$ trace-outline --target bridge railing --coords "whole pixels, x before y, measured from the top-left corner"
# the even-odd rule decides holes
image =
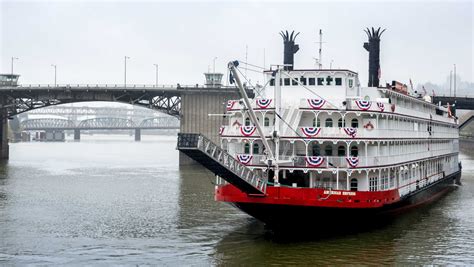
[[[124,89],[122,88],[131,89],[197,89],[195,88],[203,89],[222,88],[226,88],[231,89],[236,87],[234,86],[228,86],[210,87],[203,85],[196,84],[194,85],[183,85],[179,84],[171,85],[161,84],[163,85],[138,84],[126,84],[128,85],[121,84],[75,84],[71,83],[69,84],[21,84],[15,87],[20,89],[23,88],[69,88],[73,89],[75,88],[79,89],[88,88],[119,88]]]

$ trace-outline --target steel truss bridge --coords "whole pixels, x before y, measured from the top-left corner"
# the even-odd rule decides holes
[[[117,102],[140,106],[160,111],[175,117],[180,118],[181,110],[181,96],[184,94],[204,92],[207,93],[217,93],[221,94],[225,92],[236,93],[237,91],[236,87],[208,87],[196,85],[192,86],[170,85],[153,86],[147,85],[120,85],[98,84],[92,85],[88,84],[84,85],[74,84],[59,84],[57,85],[27,85],[0,87],[1,106],[4,108],[4,115],[9,117],[32,110],[60,104],[80,102],[100,101]]]
[[[128,108],[120,107],[98,107],[76,106],[70,106],[60,105],[58,106],[49,106],[37,109],[31,110],[23,114],[32,115],[57,115],[65,117],[83,116],[110,117],[133,117],[131,118],[140,117],[147,117],[162,116],[163,113],[145,108],[137,107]]]
[[[54,118],[26,119],[20,122],[20,129],[25,131],[44,130],[48,131],[55,130],[127,130],[142,129],[140,130],[149,129],[180,129],[179,119],[167,116],[165,117],[158,117],[148,118],[138,121],[126,118],[110,117],[103,117],[88,119],[77,121],[68,119]]]

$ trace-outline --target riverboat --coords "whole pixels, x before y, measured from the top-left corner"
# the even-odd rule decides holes
[[[284,42],[284,64],[264,71],[268,81],[264,89],[253,98],[248,98],[237,71],[239,62],[229,62],[231,82],[235,82],[240,89],[242,98],[228,101],[226,105],[225,124],[219,130],[220,144],[213,146],[211,141],[200,135],[194,136],[196,147],[201,147],[202,154],[184,148],[191,143],[190,136],[181,135],[178,148],[216,173],[215,200],[227,202],[270,226],[286,227],[290,225],[349,224],[398,214],[402,211],[433,201],[456,187],[456,183],[460,183],[461,167],[459,160],[458,122],[453,107],[432,103],[430,95],[416,93],[406,85],[396,81],[380,86],[380,37],[384,31],[372,28],[365,30],[369,41],[363,45],[369,53],[369,80],[367,88],[360,85],[357,71],[328,68],[294,69],[294,55],[299,48],[295,43],[296,33],[281,32]]]

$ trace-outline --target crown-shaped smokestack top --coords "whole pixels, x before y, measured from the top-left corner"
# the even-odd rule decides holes
[[[287,70],[293,70],[294,60],[294,55],[299,49],[299,47],[295,42],[296,37],[299,35],[299,32],[295,34],[294,30],[293,32],[292,30],[291,34],[287,31],[281,31],[280,34],[282,36],[284,43],[284,62],[282,62],[286,65],[292,65],[290,66],[285,66],[284,69]]]
[[[365,31],[368,37],[368,42],[365,42],[363,47],[369,52],[369,72],[368,87],[379,87],[380,71],[380,38],[382,34],[386,29],[381,30],[381,28],[375,29],[372,27],[371,29],[367,28]]]

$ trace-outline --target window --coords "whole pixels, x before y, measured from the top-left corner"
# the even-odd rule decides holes
[[[370,177],[369,180],[369,191],[377,191],[377,188],[378,182],[376,177]]]
[[[270,126],[270,119],[267,117],[265,117],[264,120],[264,126]]]
[[[343,127],[343,121],[341,117],[338,121],[338,127],[341,128]]]
[[[331,118],[327,118],[329,119],[326,119],[325,123],[325,127],[333,127],[333,120]]]
[[[317,85],[321,85],[320,86],[324,85],[324,78],[317,78]]]
[[[358,147],[356,146],[352,146],[350,150],[350,153],[352,157],[358,157]]]
[[[313,144],[312,149],[312,155],[315,156],[321,156],[320,147],[318,144]]]
[[[306,78],[305,77],[301,77],[300,79],[300,83],[303,85],[306,85]]]
[[[273,77],[270,81],[270,86],[274,86],[275,84],[275,80]]]
[[[353,79],[349,79],[348,82],[349,87],[352,88],[353,86]]]
[[[289,86],[290,84],[290,79],[288,78],[284,78],[284,84],[285,86]]]
[[[320,120],[316,118],[314,118],[313,121],[313,127],[320,127]]]
[[[336,86],[341,86],[342,84],[342,78],[335,78],[335,82]]]
[[[253,147],[253,154],[259,154],[259,144],[254,144]]]
[[[332,156],[333,152],[332,146],[330,145],[326,145],[325,150],[325,156]]]
[[[345,146],[342,146],[342,145],[338,147],[338,155],[339,157],[343,157],[346,156]]]
[[[292,85],[294,86],[298,85],[297,78],[293,78],[295,79],[292,79]]]
[[[351,127],[356,128],[358,128],[359,127],[358,120],[354,118],[354,119],[351,120]]]
[[[313,85],[314,87],[315,83],[315,78],[308,78],[308,85]]]
[[[250,144],[248,143],[247,142],[244,146],[244,154],[249,154],[250,152]]]
[[[250,118],[246,118],[245,121],[245,126],[250,126]]]
[[[330,76],[329,75],[326,79],[326,85],[330,86],[330,84],[331,86],[334,79]]]
[[[357,191],[358,189],[358,180],[355,178],[354,178],[350,180],[350,190],[353,191]]]

